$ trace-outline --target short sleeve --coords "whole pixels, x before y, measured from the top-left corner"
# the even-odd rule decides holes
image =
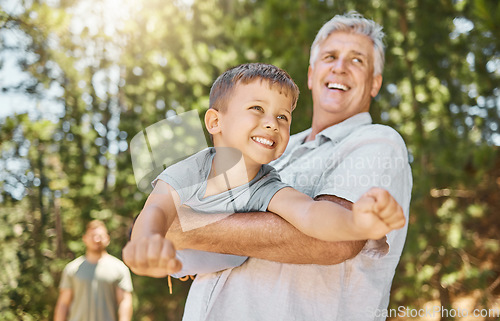
[[[401,194],[408,191],[403,187],[408,185],[408,179],[411,173],[408,161],[406,148],[393,140],[388,138],[382,138],[375,139],[358,140],[349,146],[341,150],[341,152],[331,157],[336,158],[330,163],[335,165],[327,168],[322,176],[316,195],[326,194],[338,196],[354,202],[358,200],[362,195],[372,187],[379,187],[388,190],[402,206],[406,198]]]
[[[127,292],[132,292],[133,290],[133,285],[131,277],[130,271],[126,265],[122,262],[120,260],[121,270],[121,278],[118,283],[118,287],[122,289]]]
[[[73,288],[71,280],[71,278],[69,275],[68,270],[68,266],[67,264],[63,271],[61,276],[61,280],[59,286],[60,289],[71,289]]]
[[[254,184],[250,186],[251,197],[248,206],[249,204],[249,208],[244,211],[266,211],[273,196],[281,189],[290,186],[282,182],[280,176],[276,170],[272,166],[268,165],[263,165],[263,169],[264,173],[261,179],[260,179]]]
[[[397,132],[385,126],[372,125],[372,131],[365,131],[360,135],[350,140],[348,144],[337,153],[330,162],[333,166],[325,170],[315,195],[334,195],[355,202],[372,187],[379,187],[387,190],[402,207],[408,222],[408,216],[412,182],[411,173],[405,144]],[[396,230],[391,232],[381,240],[368,240],[361,253],[373,258],[383,257],[387,254],[394,239],[402,231]],[[406,231],[407,227],[402,228]]]

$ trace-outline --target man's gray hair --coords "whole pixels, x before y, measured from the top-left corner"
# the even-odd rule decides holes
[[[317,34],[315,39],[311,47],[310,58],[310,66],[313,67],[315,62],[318,57],[320,45],[325,41],[332,32],[339,31],[345,31],[368,36],[373,41],[374,47],[374,75],[382,74],[384,66],[385,58],[384,51],[385,47],[383,41],[385,35],[381,26],[372,20],[366,19],[360,14],[354,11],[352,11],[343,15],[337,15],[323,25]]]

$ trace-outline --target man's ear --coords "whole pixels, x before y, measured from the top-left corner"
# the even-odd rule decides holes
[[[217,110],[213,109],[208,109],[205,114],[205,125],[208,132],[212,135],[216,134],[220,132],[220,122],[219,113]]]
[[[311,91],[312,89],[312,77],[313,69],[311,65],[309,65],[308,70],[308,87]]]
[[[372,98],[376,97],[379,92],[380,91],[383,79],[382,75],[380,74],[378,74],[374,76],[372,84],[371,93],[370,91],[371,95]]]
[[[110,242],[110,238],[109,234],[106,233],[106,235],[105,240],[102,240],[102,241],[105,246],[105,247],[109,246]]]

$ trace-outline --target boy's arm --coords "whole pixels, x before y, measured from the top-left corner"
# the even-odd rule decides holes
[[[346,241],[368,239],[368,237],[361,237],[361,234],[353,223],[352,212],[335,203],[324,201],[315,201],[309,196],[289,187],[280,190],[274,195],[269,204],[268,210],[278,215],[286,220],[304,234],[326,241]]]
[[[387,191],[379,188],[373,188],[362,196],[354,205],[352,212],[335,203],[324,201],[314,201],[309,196],[289,187],[280,190],[274,195],[269,204],[268,210],[281,216],[302,232],[310,236],[327,241],[342,241],[372,239],[376,240],[383,237],[394,228],[400,228],[404,226],[404,215],[402,209]]]
[[[175,220],[167,233],[167,237],[173,241],[180,248],[189,248],[207,251],[254,257],[283,263],[331,265],[340,263],[357,255],[364,246],[366,241],[327,242],[305,235],[279,216],[269,212],[259,212],[257,213],[236,213],[222,220],[204,227],[185,232],[181,230],[179,221]],[[321,195],[315,199],[322,200],[329,200],[350,209],[352,203],[344,199],[331,195]]]
[[[172,187],[159,179],[153,191],[148,198],[143,209],[137,218],[132,229],[130,241],[126,245],[123,250],[123,260],[135,274],[156,277],[164,277],[180,270],[182,265],[176,258],[175,253],[175,249],[171,241],[164,238],[172,222],[177,215],[177,209],[180,203],[178,195]]]

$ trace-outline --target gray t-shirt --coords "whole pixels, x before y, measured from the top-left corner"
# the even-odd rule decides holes
[[[115,257],[108,254],[103,256],[96,264],[90,262],[86,260],[85,256],[81,256],[66,265],[63,271],[60,286],[61,289],[72,289],[73,293],[73,298],[70,309],[68,321],[84,321],[88,320],[105,321],[112,321],[118,319],[118,307],[116,293],[117,286],[127,292],[132,292],[133,288],[129,270],[125,264]]]
[[[194,155],[167,168],[153,181],[153,185],[160,179],[170,185],[179,195],[181,204],[188,206],[199,214],[190,215],[179,212],[179,218],[182,230],[188,230],[204,226],[226,217],[236,212],[245,212],[266,211],[270,201],[276,192],[288,185],[281,182],[279,175],[272,166],[264,164],[254,178],[248,183],[218,194],[204,197],[206,190],[208,177],[212,167],[212,161],[215,155],[215,148],[208,148]],[[193,274],[210,273],[240,266],[248,257],[185,249],[177,252],[177,256],[186,268],[171,276],[178,277]],[[190,270],[189,266],[194,266],[197,270]]]

